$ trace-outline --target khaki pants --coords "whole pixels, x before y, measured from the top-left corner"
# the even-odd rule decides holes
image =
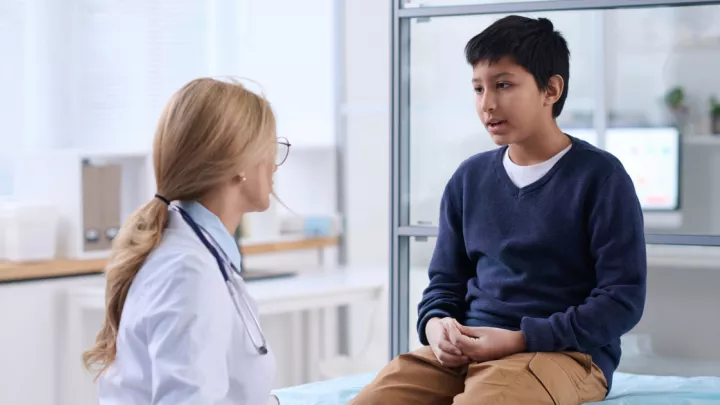
[[[578,405],[586,402],[603,401],[607,392],[607,384],[602,372],[592,361],[590,356],[574,352],[546,353],[520,353],[498,360],[481,363],[473,363],[463,368],[448,368],[440,365],[430,348],[424,347],[413,352],[401,355],[389,363],[378,375],[375,380],[362,390],[349,405],[411,405],[451,405],[529,404]]]

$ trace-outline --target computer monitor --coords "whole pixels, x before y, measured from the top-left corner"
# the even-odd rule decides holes
[[[677,129],[670,127],[659,127],[655,128],[608,128],[605,137],[605,149],[620,160],[632,179],[642,207],[644,211],[674,211],[680,209],[680,166],[681,138]]]

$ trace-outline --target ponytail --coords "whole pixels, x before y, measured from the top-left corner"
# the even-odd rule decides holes
[[[83,354],[83,362],[86,369],[90,370],[94,366],[99,366],[97,377],[101,374],[114,362],[116,355],[116,341],[121,315],[127,295],[133,280],[151,251],[157,246],[161,239],[168,217],[168,207],[167,200],[158,196],[134,212],[124,225],[114,240],[109,260],[106,269],[106,306],[104,323],[96,338],[95,345]]]

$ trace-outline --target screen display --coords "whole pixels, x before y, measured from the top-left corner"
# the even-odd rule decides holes
[[[620,160],[632,179],[641,204],[644,210],[675,210],[679,208],[680,144],[680,135],[676,128],[613,128],[607,130],[605,140],[605,149]]]

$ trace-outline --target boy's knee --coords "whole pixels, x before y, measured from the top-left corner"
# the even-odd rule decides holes
[[[483,363],[473,364],[468,371],[465,392],[456,399],[455,405],[467,405],[477,403],[498,404],[524,404],[573,405],[602,400],[606,396],[607,389],[602,372],[589,361],[589,366],[577,356],[571,356],[561,353],[522,353],[504,359]]]
[[[422,348],[415,351],[399,355],[384,367],[372,382],[363,388],[357,396],[351,401],[349,405],[410,404],[423,404],[448,403],[452,402],[453,397],[462,391],[464,387],[464,373],[446,368],[441,366],[429,348]]]

